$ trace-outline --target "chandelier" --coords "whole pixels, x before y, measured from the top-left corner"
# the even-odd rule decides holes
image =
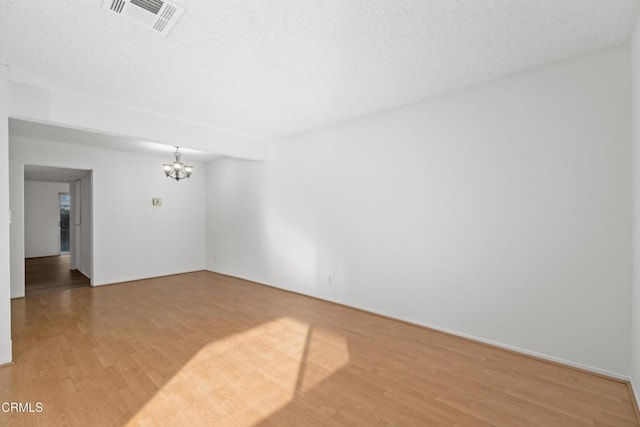
[[[193,166],[188,165],[184,165],[180,160],[182,153],[179,152],[179,147],[176,146],[176,150],[174,154],[175,158],[174,162],[170,164],[163,164],[163,169],[167,177],[175,179],[177,181],[187,178],[189,178],[193,170]]]

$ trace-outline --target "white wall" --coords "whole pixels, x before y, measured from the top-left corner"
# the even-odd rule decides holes
[[[60,251],[59,204],[59,193],[69,193],[69,183],[26,181],[24,188],[25,254],[26,258],[58,255]]]
[[[205,264],[205,240],[203,231],[205,227],[205,189],[204,166],[194,161],[195,171],[190,180],[178,183],[165,177],[161,167],[167,158],[13,137],[10,141],[10,194],[14,220],[11,226],[11,280],[13,297],[24,296],[24,267],[23,177],[24,164],[92,170],[93,267],[90,272],[93,285],[98,285],[204,269]],[[163,197],[163,207],[152,207],[152,197]]]
[[[79,210],[79,200],[80,194],[79,189],[80,181],[77,180],[69,183],[69,192],[71,197],[70,220],[69,235],[70,233],[70,269],[77,269],[78,259],[77,253],[79,246],[78,242],[80,237],[79,232],[79,221],[80,217]]]
[[[640,17],[636,24],[631,43],[632,96],[633,105],[632,138],[633,153],[632,157],[633,173],[633,262],[632,293],[631,303],[632,317],[631,333],[630,337],[631,345],[631,382],[638,402],[640,402],[640,359],[640,239],[640,119],[638,115],[640,111]]]
[[[209,269],[440,328],[623,378],[629,376],[629,360],[631,253],[630,82],[628,45],[547,66],[418,104],[276,143],[273,160],[263,163],[225,159],[208,164],[207,199],[207,265]]]
[[[93,278],[92,265],[92,237],[93,233],[92,222],[92,174],[82,177],[79,181],[78,191],[79,197],[79,217],[77,223],[77,245],[75,246],[76,252],[76,268],[87,277]]]
[[[9,207],[8,140],[9,82],[8,78],[9,74],[7,66],[0,64],[0,364],[12,362],[11,333],[10,287],[10,283],[9,212]]]
[[[86,175],[82,178],[70,183],[69,190],[71,197],[70,222],[70,268],[78,270],[87,277],[92,278],[92,250],[93,246],[92,241],[92,194],[91,171],[87,171]]]

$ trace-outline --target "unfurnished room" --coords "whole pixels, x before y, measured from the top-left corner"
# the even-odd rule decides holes
[[[0,0],[0,426],[640,426],[640,0],[313,0],[291,1],[100,0],[38,1]]]

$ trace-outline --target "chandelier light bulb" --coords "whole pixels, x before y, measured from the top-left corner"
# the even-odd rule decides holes
[[[189,165],[184,165],[180,160],[182,153],[180,153],[179,149],[176,145],[176,152],[174,153],[175,159],[173,163],[169,164],[163,164],[163,169],[167,177],[179,181],[185,178],[189,178],[193,170],[193,166]]]

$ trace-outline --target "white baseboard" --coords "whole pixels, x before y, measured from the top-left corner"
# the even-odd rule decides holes
[[[638,400],[639,397],[636,386],[633,383],[633,378],[632,376],[630,380],[629,378],[629,389],[631,392],[631,398],[632,402],[631,403],[634,407],[635,412],[638,419],[639,422],[640,420],[640,412],[638,406],[640,404],[640,400]]]
[[[20,294],[19,293],[17,294],[11,294],[10,298],[12,299],[23,298],[24,298],[25,294],[24,293]]]
[[[482,343],[541,359],[602,375],[626,382],[630,381],[630,376],[580,363],[538,352],[526,349],[496,341],[472,335],[431,324],[398,317],[378,312],[364,308],[356,307],[370,312],[393,318],[446,333]]]
[[[350,307],[374,314],[375,314],[431,329],[467,339],[501,348],[526,355],[556,363],[602,375],[622,381],[627,382],[631,380],[630,376],[580,363],[522,348],[458,331],[446,328],[433,324],[399,316],[366,307],[353,304],[349,304],[339,301],[307,294],[275,285],[265,284],[265,285],[279,289],[292,292],[330,302]],[[233,277],[237,277],[230,274],[207,269],[208,271]],[[251,281],[255,283],[261,284],[261,282],[255,280],[242,278],[238,277],[239,279]]]
[[[200,271],[205,271],[204,267],[199,269],[173,272],[164,272],[160,274],[155,273],[151,276],[147,275],[136,276],[120,277],[97,281],[92,283],[91,286],[95,287],[111,285],[128,282],[144,280],[157,278],[175,275],[183,274],[192,273]]]
[[[0,365],[2,365],[12,363],[13,359],[12,358],[12,342],[11,340],[1,343],[0,346]]]
[[[634,383],[633,378],[630,378],[629,383],[630,388],[634,398],[635,398],[635,402],[634,403],[635,405],[639,405],[640,403],[640,395],[638,395],[638,390]]]

